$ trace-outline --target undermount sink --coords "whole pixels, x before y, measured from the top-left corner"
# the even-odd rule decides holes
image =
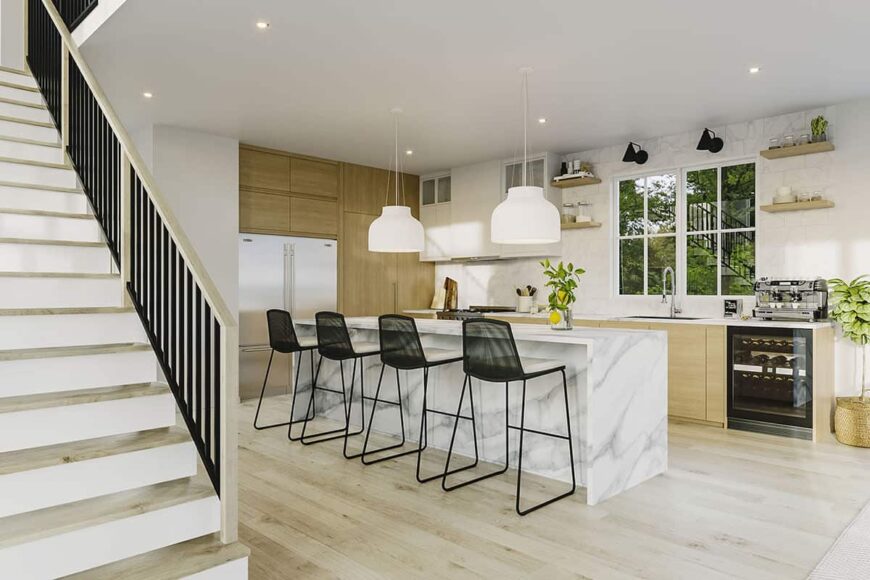
[[[674,320],[703,320],[703,318],[696,317],[674,316],[676,317],[665,316],[643,315],[634,315],[623,317],[629,319],[651,319]]]

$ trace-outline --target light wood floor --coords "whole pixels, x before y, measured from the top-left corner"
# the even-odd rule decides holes
[[[443,493],[438,482],[416,484],[412,456],[367,467],[343,458],[338,441],[309,447],[287,441],[285,428],[256,432],[251,426],[255,402],[244,402],[240,415],[240,537],[251,550],[250,575],[251,579],[318,578],[444,578],[555,579],[559,578],[764,579],[804,578],[869,498],[870,450],[850,448],[831,441],[815,443],[672,422],[668,473],[595,507],[585,506],[582,493],[522,518],[513,512],[515,472],[449,493]],[[286,397],[267,399],[265,421],[284,419],[288,403]]]

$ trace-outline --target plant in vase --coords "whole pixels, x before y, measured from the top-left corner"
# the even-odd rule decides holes
[[[849,282],[836,278],[830,280],[830,299],[833,305],[829,316],[841,326],[843,334],[861,349],[861,383],[858,397],[838,397],[836,402],[835,421],[835,431],[837,439],[842,443],[870,448],[870,390],[866,384],[866,346],[870,341],[870,280],[866,279],[869,275],[862,275]]]
[[[827,136],[826,134],[829,122],[821,114],[811,120],[812,142],[823,142],[827,140]]]
[[[566,265],[560,261],[557,265],[553,266],[548,258],[540,262],[544,270],[544,274],[547,279],[546,285],[551,291],[548,297],[548,308],[550,312],[549,320],[551,328],[566,330],[573,328],[571,306],[576,300],[575,292],[579,285],[580,276],[586,272],[583,268],[575,268],[572,262]]]

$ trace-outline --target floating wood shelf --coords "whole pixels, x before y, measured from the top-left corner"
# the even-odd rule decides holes
[[[798,202],[767,205],[759,207],[763,211],[773,213],[806,210],[810,210],[831,208],[835,206],[834,202],[827,200],[818,200],[814,201]]]
[[[568,178],[560,180],[553,180],[551,183],[552,186],[558,188],[568,188],[600,184],[601,183],[601,179],[594,177],[578,177],[574,178]]]
[[[833,151],[835,149],[833,143],[829,141],[810,143],[788,147],[783,147],[772,149],[762,150],[759,154],[766,159],[776,159],[804,155]]]
[[[602,224],[600,222],[590,221],[588,222],[561,223],[561,229],[565,230],[570,229],[581,229],[596,228],[601,227]]]

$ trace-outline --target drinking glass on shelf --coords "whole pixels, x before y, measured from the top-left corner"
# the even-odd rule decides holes
[[[793,134],[788,134],[783,137],[782,146],[785,147],[791,147],[795,145],[795,139]]]
[[[808,133],[801,133],[798,142],[799,145],[805,145],[809,143],[810,141],[810,134]]]
[[[769,149],[777,149],[781,147],[780,139],[778,137],[774,137],[769,139]]]

